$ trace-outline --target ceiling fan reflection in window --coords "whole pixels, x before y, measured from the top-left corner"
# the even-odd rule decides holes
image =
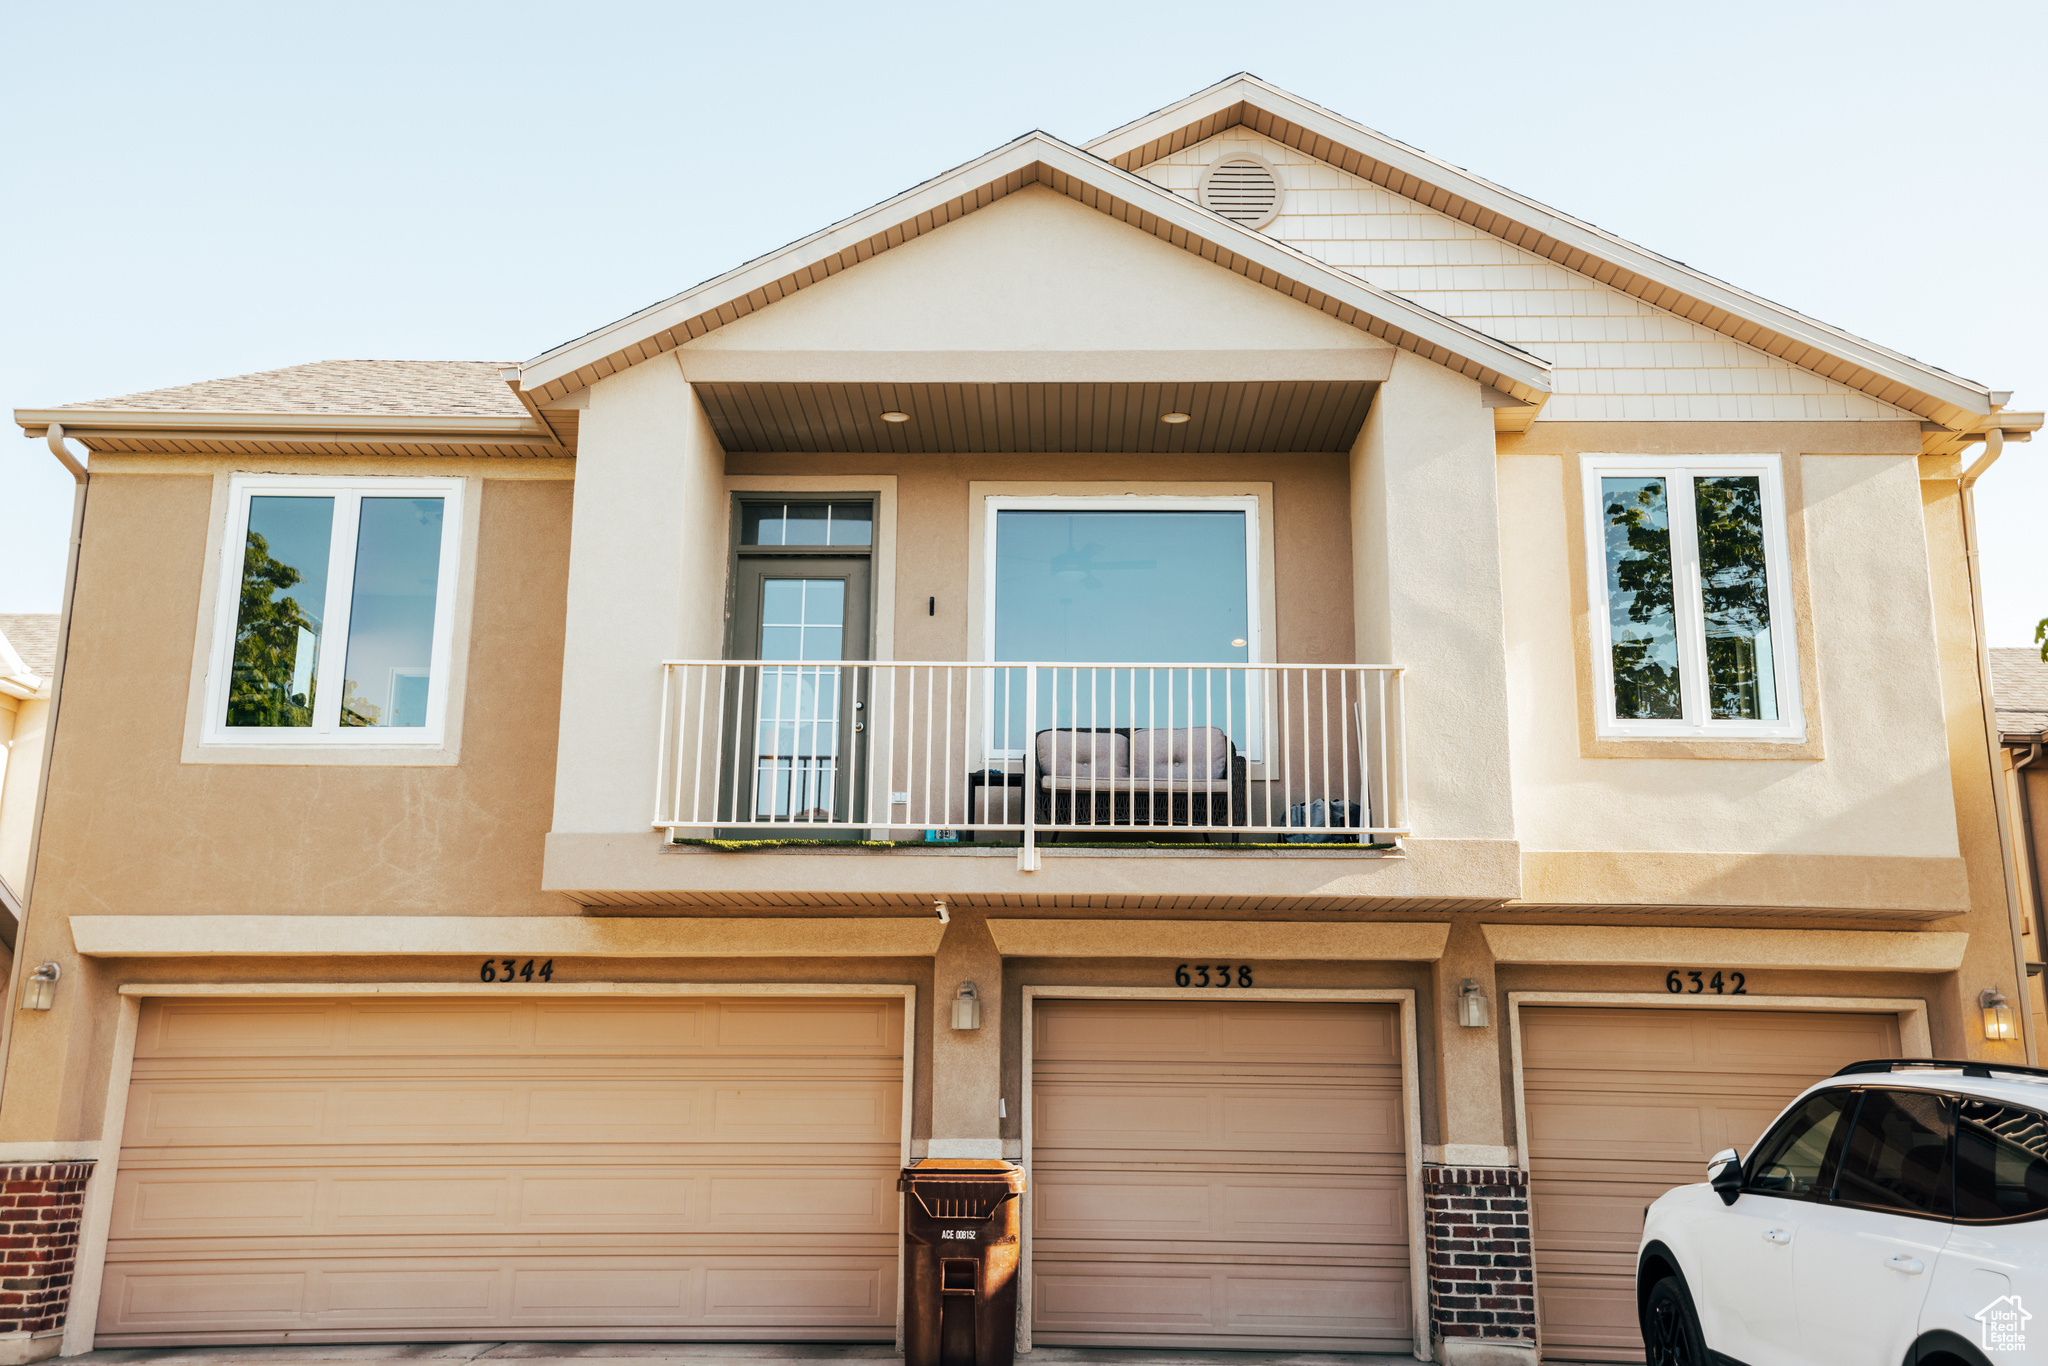
[[[1064,584],[1076,584],[1092,590],[1100,590],[1107,586],[1096,575],[1096,571],[1133,570],[1153,569],[1157,567],[1156,559],[1111,561],[1096,559],[1108,547],[1098,542],[1090,542],[1075,547],[1072,519],[1068,523],[1068,548],[1054,555],[1047,562],[1051,577]]]

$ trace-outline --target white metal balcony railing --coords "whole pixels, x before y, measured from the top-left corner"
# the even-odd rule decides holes
[[[1163,842],[1219,832],[1257,841],[1373,842],[1408,834],[1401,668],[1351,665],[965,662],[799,662],[666,660],[653,826],[674,836],[888,838],[891,830],[923,831],[927,838],[1020,838],[1020,868],[1035,869],[1037,837],[1156,831]]]

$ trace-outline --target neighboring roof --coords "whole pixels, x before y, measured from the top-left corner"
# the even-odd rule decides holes
[[[60,617],[56,614],[0,614],[0,634],[29,670],[43,680],[47,680],[54,670]]]
[[[1132,170],[1239,124],[1707,328],[1955,430],[1977,427],[2007,396],[1762,298],[1474,175],[1243,72],[1089,142],[1086,151]]]
[[[657,356],[881,253],[989,205],[1028,185],[1043,185],[1370,334],[1480,381],[1529,406],[1539,405],[1551,390],[1548,363],[1524,350],[1395,295],[1038,130],[872,208],[592,333],[563,344],[521,365],[521,384],[542,406],[620,370]]]
[[[500,377],[503,364],[495,362],[374,360],[330,360],[61,406],[70,410],[282,414],[526,417],[525,410]]]
[[[2048,662],[2044,662],[2037,647],[1995,648],[1990,650],[1995,707],[1999,732],[2006,735],[2037,735],[2048,730]]]

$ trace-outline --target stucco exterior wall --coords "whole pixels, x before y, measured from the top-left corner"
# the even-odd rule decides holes
[[[40,791],[45,730],[49,705],[46,700],[0,697],[0,744],[7,747],[0,754],[0,877],[19,896],[25,889],[34,816]]]
[[[213,487],[211,472],[191,475],[96,474],[81,552],[59,735],[52,759],[34,919],[41,935],[76,913],[444,912],[541,913],[557,909],[537,887],[552,771],[571,486],[560,480],[482,480],[476,583],[469,635],[465,732],[459,764],[441,767],[184,764],[181,754]]]
[[[1104,215],[1048,188],[1033,186],[779,301],[678,348],[686,374],[695,354],[734,350],[931,353],[1227,351],[1314,349],[1384,350],[1386,343]]]
[[[721,654],[726,499],[722,494],[723,453],[680,367],[665,359],[621,372],[593,387],[580,426],[573,538],[568,560],[568,622],[560,668],[559,750],[553,796],[553,829],[566,832],[645,830],[652,812],[663,660],[680,657],[715,658]]]
[[[1739,852],[1954,860],[1958,852],[1929,566],[1921,513],[1916,434],[1900,430],[1891,450],[1825,454],[1839,433],[1750,423],[1737,431],[1670,428],[1657,431],[1584,425],[1531,434],[1499,460],[1503,504],[1517,511],[1502,523],[1517,829],[1527,850]],[[1787,468],[1788,520],[1801,530],[1792,552],[1811,605],[1801,653],[1817,665],[1803,673],[1804,710],[1814,757],[1779,758],[1794,747],[1754,741],[1747,758],[1657,758],[1589,755],[1579,709],[1591,686],[1580,663],[1580,637],[1590,633],[1576,470],[1580,452],[1729,450],[1731,441],[1750,451],[1780,453]]]
[[[1397,355],[1391,379],[1383,386],[1349,457],[1357,632],[1362,661],[1406,666],[1404,719],[1412,822],[1417,833],[1438,838],[1514,840],[1515,832],[1507,769],[1508,678],[1503,666],[1503,586],[1498,527],[1500,517],[1491,416],[1477,383],[1404,352]]]

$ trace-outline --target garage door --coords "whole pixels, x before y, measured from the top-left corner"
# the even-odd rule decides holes
[[[1195,1001],[1040,1001],[1034,1017],[1031,1166],[1032,1320],[1035,1344],[1408,1351],[1411,1341],[1400,1029],[1394,1006]]]
[[[900,999],[166,1001],[142,1009],[97,1327],[101,1346],[234,1341],[646,1337],[892,1339],[897,1278],[895,1173],[900,1160],[903,1018]]]
[[[1704,1161],[1723,1147],[1749,1148],[1793,1095],[1851,1060],[1899,1055],[1897,1019],[1892,1015],[1717,1010],[1526,1007],[1521,1012],[1524,1100],[1529,1133],[1535,1257],[1543,1349],[1547,1360],[1639,1361],[1643,1358],[1633,1291],[1634,1259],[1647,1206],[1671,1187],[1705,1180]]]

